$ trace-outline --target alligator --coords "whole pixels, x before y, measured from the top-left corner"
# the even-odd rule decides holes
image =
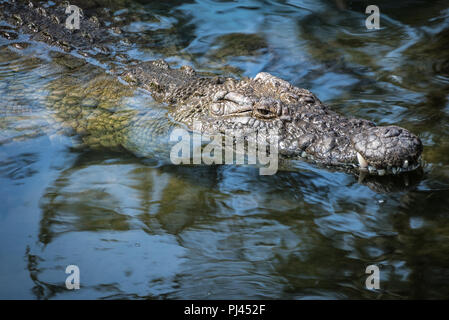
[[[17,39],[16,30],[28,35],[33,40],[43,42],[79,57],[99,57],[106,62],[109,72],[132,88],[141,88],[147,90],[157,102],[170,106],[169,115],[173,121],[194,131],[196,124],[201,123],[201,131],[207,134],[227,134],[235,132],[274,130],[278,143],[278,151],[281,158],[290,159],[303,158],[320,165],[366,172],[375,175],[395,174],[415,170],[421,166],[422,142],[417,136],[405,129],[395,125],[377,126],[369,120],[346,117],[333,111],[319,100],[316,95],[306,89],[295,87],[288,82],[266,72],[261,72],[253,78],[237,79],[195,72],[189,65],[174,69],[164,60],[142,62],[123,58],[124,54],[115,52],[111,43],[127,43],[121,29],[108,22],[101,21],[94,15],[80,14],[80,29],[68,29],[65,24],[69,3],[17,1],[0,2],[0,20],[7,22],[12,27],[0,29],[0,35],[11,40]],[[17,49],[22,45],[15,42]],[[267,137],[271,142],[273,137]]]

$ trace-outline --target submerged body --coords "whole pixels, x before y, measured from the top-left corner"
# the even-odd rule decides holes
[[[246,78],[240,80],[196,74],[190,66],[173,69],[163,60],[144,62],[131,62],[121,63],[108,48],[108,42],[123,41],[118,28],[103,27],[96,17],[81,16],[80,30],[69,30],[64,26],[66,4],[43,7],[39,4],[26,2],[0,3],[3,14],[0,18],[30,34],[32,39],[42,41],[67,51],[90,57],[98,54],[108,56],[112,73],[127,82],[132,88],[137,87],[150,91],[155,100],[169,105],[171,118],[177,123],[187,126],[190,130],[195,130],[194,123],[200,123],[202,131],[208,134],[223,134],[274,129],[279,142],[278,151],[282,158],[307,158],[324,165],[357,168],[381,175],[413,170],[419,166],[422,144],[419,138],[405,129],[395,126],[380,127],[367,120],[349,118],[332,111],[310,91],[293,86],[285,81],[265,72],[260,73],[252,79]],[[129,134],[123,134],[124,127],[129,132],[144,128],[147,118],[124,123],[118,114],[110,116],[111,121],[101,126],[102,130],[110,130],[114,141],[119,141],[123,147],[139,153],[139,148],[144,148],[145,141],[135,144],[128,138]],[[79,134],[92,133],[96,126],[89,125],[89,118],[68,112],[65,121],[74,116],[74,127]],[[3,36],[14,40],[14,30],[1,32]]]

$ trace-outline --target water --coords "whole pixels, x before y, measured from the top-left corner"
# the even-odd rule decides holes
[[[122,150],[87,148],[52,117],[53,111],[46,106],[53,85],[73,80],[71,69],[48,52],[48,47],[34,43],[24,50],[13,49],[5,39],[0,38],[0,200],[0,298],[53,299],[81,298],[220,299],[234,298],[329,299],[366,298],[449,298],[449,59],[447,54],[449,34],[449,6],[446,1],[394,1],[377,1],[381,11],[381,30],[369,31],[365,28],[365,1],[195,1],[142,4],[136,1],[107,1],[109,13],[122,25],[132,42],[131,47],[116,49],[127,52],[135,59],[149,60],[162,56],[175,65],[188,64],[201,71],[238,77],[255,75],[261,71],[266,71],[312,91],[324,102],[343,114],[366,118],[381,124],[398,124],[419,135],[425,145],[423,156],[426,162],[423,175],[389,186],[389,181],[361,182],[351,174],[323,169],[304,163],[295,164],[296,170],[282,171],[273,176],[260,176],[257,168],[245,166],[176,166],[138,158]],[[81,290],[70,291],[65,288],[65,267],[71,264],[79,266],[81,273]],[[380,267],[380,289],[372,291],[365,289],[366,267],[372,263]],[[150,100],[146,93],[136,92],[130,95],[137,109]]]

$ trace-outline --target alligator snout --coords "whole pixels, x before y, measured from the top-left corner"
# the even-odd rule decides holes
[[[419,166],[420,158],[423,148],[421,140],[415,135],[403,128],[396,126],[386,126],[382,127],[371,127],[355,135],[350,139],[357,154],[357,159],[361,168],[373,170],[379,170],[379,172],[391,171],[395,173],[403,171],[409,171]]]

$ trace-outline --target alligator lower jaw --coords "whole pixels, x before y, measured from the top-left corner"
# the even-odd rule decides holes
[[[398,175],[402,173],[412,172],[422,167],[424,163],[421,156],[417,159],[415,163],[411,164],[407,162],[401,167],[395,166],[388,166],[384,168],[377,168],[368,164],[368,162],[357,151],[357,161],[352,163],[334,163],[331,167],[338,167],[345,168],[349,171],[377,176],[394,175]],[[328,167],[329,164],[325,162],[322,162],[311,154],[304,151],[293,157],[300,158],[323,166]]]
[[[369,164],[359,152],[357,152],[357,156],[358,164],[354,164],[354,167],[358,167],[361,172],[368,172],[371,174],[376,174],[382,176],[387,174],[391,174],[395,175],[400,173],[413,171],[417,169],[422,166],[422,160],[421,155],[415,163],[410,163],[406,159],[402,167],[396,166],[388,166],[385,168],[377,168],[373,166],[369,165]]]

